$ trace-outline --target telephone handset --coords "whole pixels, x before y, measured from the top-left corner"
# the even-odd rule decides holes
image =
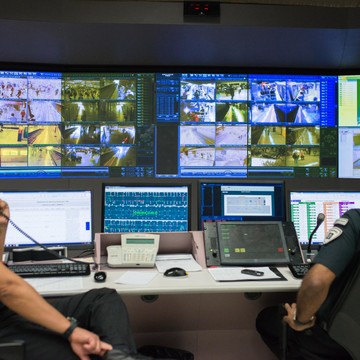
[[[160,235],[144,233],[130,233],[121,235],[121,245],[112,245],[107,247],[107,254],[108,252],[107,261],[109,267],[153,267],[155,263],[155,259],[158,251]]]

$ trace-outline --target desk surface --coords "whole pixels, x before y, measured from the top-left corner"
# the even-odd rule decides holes
[[[72,277],[64,278],[31,279],[27,280],[44,296],[65,296],[80,293],[95,288],[107,287],[116,289],[120,294],[133,295],[189,294],[223,293],[250,292],[294,292],[300,287],[301,280],[294,278],[287,267],[280,267],[279,270],[287,280],[265,280],[222,282],[215,281],[207,269],[197,272],[190,272],[187,278],[168,278],[159,273],[146,285],[125,285],[116,283],[116,280],[127,271],[132,270],[137,271],[137,269],[113,269],[106,271],[107,275],[106,282],[100,283],[94,281],[93,272],[90,276],[74,279]],[[142,269],[138,271],[158,271],[155,269]],[[74,286],[67,286],[72,283]]]

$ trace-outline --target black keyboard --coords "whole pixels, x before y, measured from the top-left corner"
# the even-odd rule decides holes
[[[85,276],[90,275],[90,265],[86,263],[54,263],[38,264],[33,263],[29,264],[13,264],[7,265],[11,270],[17,274],[22,277],[56,277],[65,276],[63,277],[72,276]]]
[[[288,266],[290,270],[295,278],[303,278],[310,268],[311,264],[307,263],[299,263],[297,264],[289,264]]]

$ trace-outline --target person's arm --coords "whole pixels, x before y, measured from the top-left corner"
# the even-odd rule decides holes
[[[297,295],[297,299],[296,304],[285,304],[285,309],[287,310],[287,314],[284,318],[288,325],[295,330],[301,331],[311,327],[315,324],[315,314],[323,303],[328,295],[329,289],[336,276],[332,271],[325,266],[320,264],[315,264],[309,271],[304,278]]]
[[[1,261],[0,263],[0,302],[16,313],[30,321],[42,326],[61,335],[70,327],[71,323],[68,319],[52,306],[32,287],[20,277],[7,268]],[[90,359],[87,354],[97,354],[102,355],[108,350],[112,349],[112,346],[101,341],[97,335],[77,326],[68,339],[74,352],[83,360]],[[10,215],[8,206],[5,201],[0,200],[0,256],[2,255],[8,222]],[[1,216],[3,212],[7,217]]]

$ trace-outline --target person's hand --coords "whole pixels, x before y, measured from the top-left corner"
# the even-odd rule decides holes
[[[303,331],[314,326],[316,318],[314,316],[310,321],[305,324],[302,325],[295,321],[296,317],[296,303],[292,303],[290,306],[287,302],[284,306],[288,314],[284,316],[283,319],[291,328],[297,331]]]
[[[112,350],[112,346],[105,342],[101,341],[97,335],[89,331],[79,327],[76,327],[69,338],[72,349],[77,356],[82,360],[90,360],[89,354],[93,354],[95,355],[104,356],[107,351]]]

